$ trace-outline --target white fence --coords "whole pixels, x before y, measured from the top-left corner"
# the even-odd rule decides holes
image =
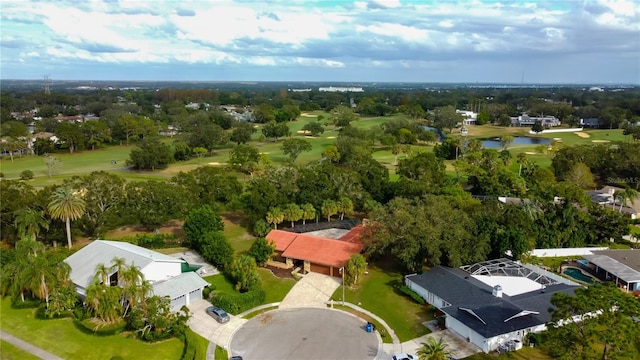
[[[535,249],[529,252],[529,255],[540,257],[567,257],[572,256],[593,255],[592,251],[607,250],[609,247],[590,247],[588,248],[559,248],[539,249]]]

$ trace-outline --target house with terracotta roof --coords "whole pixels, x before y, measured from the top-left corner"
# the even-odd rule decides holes
[[[300,267],[304,273],[313,272],[334,276],[341,276],[339,269],[346,265],[351,255],[360,253],[364,247],[360,240],[360,231],[363,225],[358,225],[337,238],[331,238],[304,233],[300,234],[281,230],[273,230],[265,237],[275,245],[275,253],[268,265],[289,269]]]

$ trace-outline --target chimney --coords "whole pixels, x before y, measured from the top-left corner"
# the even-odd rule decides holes
[[[501,298],[502,296],[502,287],[499,285],[497,285],[493,287],[492,295],[496,297]]]

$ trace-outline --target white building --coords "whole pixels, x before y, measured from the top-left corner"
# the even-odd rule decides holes
[[[361,87],[336,87],[331,86],[327,87],[320,87],[319,90],[321,92],[364,92],[363,88]]]
[[[209,284],[205,281],[195,272],[183,272],[183,267],[188,267],[184,260],[175,258],[125,242],[96,240],[63,260],[71,266],[71,279],[76,286],[76,290],[83,298],[86,294],[86,289],[93,283],[98,265],[103,264],[107,267],[111,266],[114,258],[123,258],[128,266],[132,264],[140,269],[145,279],[152,283],[154,296],[168,296],[171,301],[171,306],[175,311],[184,305],[189,305],[192,300],[202,299],[202,290]],[[111,283],[117,283],[118,274],[116,269],[112,269],[109,278]]]
[[[486,353],[499,349],[508,343],[521,345],[527,334],[546,330],[546,323],[552,318],[549,309],[551,296],[558,291],[572,294],[579,285],[561,277],[549,273],[530,265],[525,266],[506,259],[497,259],[458,268],[451,268],[437,266],[422,274],[409,275],[405,277],[405,284],[425,299],[429,303],[445,313],[445,326],[463,337]]]
[[[463,124],[461,125],[475,125],[477,120],[478,113],[472,112],[474,111],[460,110],[456,110],[457,113],[462,115],[464,119],[463,120]]]

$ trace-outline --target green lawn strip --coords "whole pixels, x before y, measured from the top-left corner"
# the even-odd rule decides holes
[[[68,318],[51,320],[42,320],[35,318],[35,309],[13,309],[9,297],[1,300],[1,314],[0,325],[3,330],[21,339],[63,358],[72,359],[80,358],[85,359],[108,359],[115,356],[119,356],[126,359],[142,359],[147,358],[170,359],[179,359],[182,354],[184,346],[180,340],[175,338],[151,344],[136,340],[130,332],[111,336],[99,336],[87,334],[76,328],[72,319]]]
[[[347,306],[338,305],[334,304],[334,308],[350,313],[366,321],[373,323],[376,327],[377,331],[380,333],[383,343],[393,343],[393,338],[387,334],[389,334],[389,330],[376,320],[372,317],[364,313]]]
[[[252,312],[244,316],[243,318],[248,320],[253,318],[263,313],[273,310],[278,309],[278,306],[272,306]]]
[[[189,328],[187,328],[186,333],[187,338],[188,336],[189,345],[195,348],[194,360],[207,360],[207,351],[210,341],[196,333]]]
[[[258,272],[261,278],[262,286],[266,293],[264,304],[268,304],[282,301],[286,295],[295,284],[295,280],[291,279],[284,279],[276,277],[270,270],[259,268]]]
[[[422,323],[433,319],[431,314],[422,306],[405,296],[399,293],[394,289],[394,285],[402,282],[402,274],[395,271],[380,268],[371,264],[368,269],[368,274],[364,275],[355,289],[347,287],[345,291],[346,301],[353,303],[381,317],[395,332],[401,342],[416,338],[430,332]],[[334,300],[339,301],[342,297],[342,288],[338,288],[333,295]]]
[[[36,360],[40,359],[40,358],[22,349],[17,347],[10,343],[0,339],[0,360]]]
[[[213,286],[215,291],[219,291],[231,293],[235,293],[236,291],[232,283],[222,274],[215,274],[217,275],[207,276],[202,278]]]
[[[464,358],[464,360],[504,360],[508,359],[515,360],[551,360],[552,358],[545,353],[541,348],[535,348],[525,347],[520,350],[497,356],[493,354],[478,353],[468,357]]]
[[[214,356],[214,359],[217,360],[228,360],[229,358],[228,352],[223,348],[218,345],[216,345]]]

